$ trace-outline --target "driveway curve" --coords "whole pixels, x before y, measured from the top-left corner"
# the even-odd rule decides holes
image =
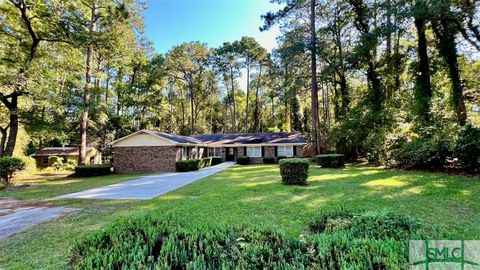
[[[148,200],[173,190],[221,171],[233,165],[235,162],[226,162],[197,171],[187,172],[175,172],[158,174],[145,176],[132,180],[120,183],[69,194],[63,195],[56,198],[73,198],[96,199],[129,199]]]

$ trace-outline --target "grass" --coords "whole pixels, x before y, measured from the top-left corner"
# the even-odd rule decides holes
[[[286,186],[281,184],[277,165],[256,165],[254,166],[234,166],[224,171],[149,201],[88,200],[72,199],[57,200],[57,203],[83,209],[79,213],[30,228],[5,240],[0,240],[0,249],[9,251],[0,253],[0,265],[5,268],[65,269],[68,265],[69,251],[73,243],[84,234],[120,217],[148,214],[163,216],[173,215],[190,223],[203,224],[218,224],[254,226],[267,229],[275,229],[293,237],[305,232],[307,223],[322,209],[344,207],[359,211],[375,211],[390,210],[417,218],[425,225],[425,233],[434,238],[465,239],[476,239],[480,233],[480,201],[477,196],[480,192],[480,177],[450,176],[438,173],[393,171],[378,168],[354,166],[343,169],[322,169],[315,166],[310,167],[309,186]],[[24,199],[45,199],[58,195],[129,179],[132,175],[80,179],[76,182],[59,184],[42,184],[33,189],[10,192],[0,191],[0,196],[9,196]]]
[[[83,178],[70,177],[66,174],[52,175],[44,175],[40,174],[33,177],[20,179],[15,182],[15,187],[8,191],[0,192],[0,197],[12,197],[23,200],[42,200],[51,199],[57,196],[103,186],[117,183],[132,179],[138,176],[139,174],[112,175],[99,177]],[[29,185],[23,188],[22,185]]]

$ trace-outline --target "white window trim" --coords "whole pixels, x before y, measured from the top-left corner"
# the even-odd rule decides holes
[[[216,157],[221,157],[222,155],[222,148],[220,147],[210,147],[208,151],[209,156]],[[213,149],[213,155],[210,155],[210,150]],[[219,151],[219,155],[217,155],[217,150]]]
[[[262,157],[262,146],[248,146],[246,149],[246,156],[251,157]]]
[[[277,156],[281,156],[292,157],[294,156],[293,150],[293,146],[288,145],[284,145],[282,146],[277,146]]]

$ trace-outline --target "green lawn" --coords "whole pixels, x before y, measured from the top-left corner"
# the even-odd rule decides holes
[[[320,209],[333,208],[341,206],[359,211],[380,211],[386,209],[416,217],[425,225],[425,232],[432,237],[458,239],[477,239],[480,235],[480,178],[453,176],[435,173],[391,171],[378,168],[352,166],[344,169],[321,169],[313,165],[310,170],[309,186],[303,187],[281,185],[277,165],[258,165],[254,166],[234,166],[222,172],[152,200],[144,201],[83,200],[73,199],[60,200],[56,203],[83,209],[77,214],[37,226],[0,242],[0,249],[8,252],[0,252],[0,268],[33,268],[62,269],[67,267],[70,246],[83,234],[120,217],[149,213],[161,216],[173,215],[188,222],[200,224],[218,223],[233,225],[240,224],[278,230],[295,237],[304,231],[308,222]],[[23,199],[43,199],[96,186],[131,179],[132,175],[103,177],[88,179],[80,179],[76,182],[66,182],[61,185],[46,183],[27,190],[9,193],[1,191],[0,196],[11,196]]]

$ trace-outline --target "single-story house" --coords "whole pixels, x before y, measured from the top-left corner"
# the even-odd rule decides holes
[[[63,158],[65,161],[70,159],[78,161],[79,157],[79,147],[47,147],[42,149],[30,155],[32,157],[36,160],[37,167],[42,168],[48,167],[54,164],[54,160],[48,158],[54,156]],[[86,164],[102,164],[102,159],[101,153],[96,148],[92,147],[87,147],[86,160]]]
[[[247,133],[225,134],[211,134],[184,136],[146,130],[141,130],[112,142],[114,168],[116,172],[142,172],[165,171],[174,171],[176,162],[180,160],[193,159],[207,157],[221,157],[223,161],[235,161],[237,156],[249,156],[252,163],[263,163],[263,157],[292,156],[303,156],[303,148],[306,142],[302,134],[298,133]]]

